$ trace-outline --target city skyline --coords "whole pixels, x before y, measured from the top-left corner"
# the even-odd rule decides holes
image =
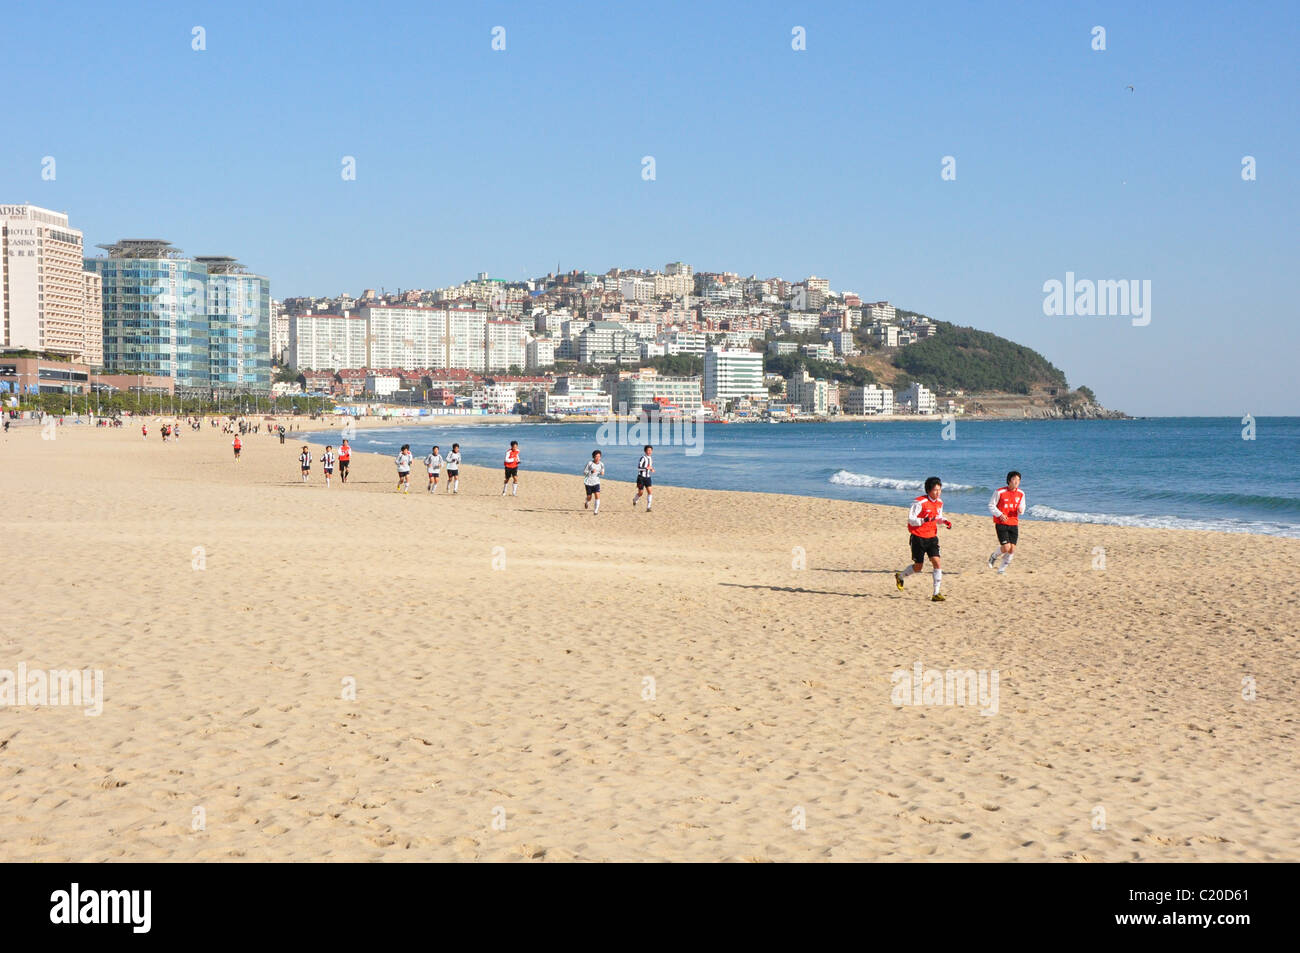
[[[309,21],[276,9],[177,10],[160,4],[127,18],[78,2],[58,31],[33,7],[6,14],[23,43],[15,48],[7,108],[24,135],[0,150],[5,199],[70,212],[92,246],[128,235],[165,235],[196,255],[234,254],[271,280],[275,298],[377,288],[443,287],[482,271],[512,280],[575,268],[640,267],[681,258],[702,270],[830,277],[833,287],[1002,335],[1037,350],[1106,403],[1136,414],[1300,414],[1300,396],[1282,375],[1258,373],[1259,340],[1282,352],[1300,346],[1287,288],[1291,223],[1300,218],[1294,169],[1297,10],[1278,2],[1224,20],[1208,4],[1181,7],[1177,17],[1105,3],[1066,17],[1049,10],[946,4],[927,11],[864,11],[843,3],[802,10],[773,5],[657,6],[656,15],[577,4],[542,11],[509,5],[485,12],[395,4],[373,12],[338,3],[315,6]],[[1098,281],[1151,281],[1151,323],[1135,328],[1126,318],[1044,314],[1044,283],[1073,274]],[[169,76],[169,95],[194,102],[193,116],[163,123],[168,135],[121,135],[122,123],[158,110],[156,75]],[[109,73],[119,78],[112,102],[86,97],[85,88]],[[405,23],[395,56],[380,20]],[[56,59],[67,66],[53,75],[39,65]]]

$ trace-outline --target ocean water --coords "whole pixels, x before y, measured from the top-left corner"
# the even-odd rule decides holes
[[[1244,439],[1241,418],[1170,418],[1074,421],[955,421],[954,439],[944,439],[942,421],[698,425],[691,436],[694,446],[672,445],[666,432],[655,438],[656,485],[781,493],[907,506],[931,474],[943,479],[945,508],[950,513],[987,515],[986,501],[1011,468],[1022,472],[1030,520],[1227,531],[1300,537],[1300,417],[1256,419],[1254,439]],[[620,434],[613,424],[567,423],[559,424],[485,424],[404,428],[400,431],[357,429],[355,449],[395,455],[402,442],[410,442],[418,462],[436,441],[444,452],[459,441],[465,464],[499,467],[511,439],[520,441],[523,481],[530,470],[573,474],[577,499],[584,465],[593,449],[602,449],[609,479],[634,480],[643,437],[635,432]]]

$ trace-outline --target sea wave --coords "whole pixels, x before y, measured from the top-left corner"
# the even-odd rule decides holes
[[[829,478],[829,482],[838,485],[907,491],[924,491],[924,481],[887,478],[855,473],[845,470],[840,470]],[[956,483],[943,483],[943,489],[948,492],[962,492],[986,490],[989,488]]]
[[[1274,521],[1241,520],[1228,518],[1212,519],[1185,518],[1168,515],[1146,516],[1133,516],[1113,514],[1064,511],[1040,504],[1029,506],[1025,517],[1044,521],[1099,524],[1130,527],[1193,530],[1260,534],[1296,538],[1300,538],[1300,525]]]

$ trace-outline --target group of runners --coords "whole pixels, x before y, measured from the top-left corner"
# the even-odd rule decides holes
[[[940,525],[950,530],[953,524],[943,515],[942,480],[933,475],[924,481],[924,494],[912,501],[907,518],[912,563],[894,574],[897,588],[903,591],[907,577],[923,572],[926,559],[931,563],[933,588],[931,601],[940,602],[947,600],[942,591],[941,550],[938,535]],[[1026,511],[1026,496],[1020,488],[1021,474],[1015,470],[1008,472],[1005,485],[994,491],[987,508],[993,519],[998,546],[988,557],[987,566],[1004,575],[1013,561],[1018,540],[1019,519]],[[442,472],[445,467],[447,494],[459,494],[459,474],[462,458],[459,443],[454,443],[446,455],[434,444],[423,461],[427,475],[427,493],[437,493]],[[602,450],[593,450],[583,470],[584,508],[600,513],[601,481],[606,472]],[[631,502],[634,509],[645,495],[647,514],[653,510],[653,446],[645,445],[637,465],[636,492]],[[351,449],[345,438],[336,454],[333,447],[327,444],[320,458],[327,488],[330,484],[337,464],[341,482],[347,483]],[[518,496],[521,455],[518,441],[511,441],[504,459],[504,477],[501,494]],[[403,444],[395,459],[398,492],[409,493],[414,457],[409,444]],[[303,444],[299,457],[302,482],[308,484],[313,460],[310,447]],[[240,458],[241,442],[237,435],[233,442],[235,460]]]
[[[933,475],[924,482],[924,495],[916,497],[909,510],[907,522],[910,537],[911,563],[903,570],[894,574],[897,588],[903,591],[906,577],[923,572],[926,558],[931,562],[933,587],[932,601],[941,602],[947,598],[941,593],[942,573],[938,529],[941,525],[951,530],[952,524],[943,514],[942,481]],[[1012,562],[1018,541],[1018,523],[1026,508],[1025,495],[1020,489],[1021,473],[1013,470],[1007,474],[1005,485],[994,492],[988,504],[988,510],[993,518],[998,544],[987,560],[988,567],[1004,575]]]

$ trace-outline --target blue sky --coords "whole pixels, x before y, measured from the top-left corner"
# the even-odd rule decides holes
[[[0,202],[31,202],[68,212],[90,246],[124,237],[166,237],[190,254],[231,254],[270,279],[275,297],[447,285],[480,272],[513,279],[563,268],[656,267],[680,258],[702,269],[830,279],[832,287],[1002,334],[1037,349],[1108,404],[1138,414],[1300,414],[1296,375],[1287,366],[1300,351],[1294,285],[1300,205],[1297,194],[1300,4],[814,3],[125,3],[8,4]],[[1126,317],[1044,317],[1042,283],[1070,272],[1081,278],[1151,280],[1151,324],[1135,328]],[[1241,180],[1244,155],[1256,157],[1257,181]],[[356,181],[341,179],[342,156],[356,157]],[[942,157],[956,157],[956,180],[940,179]],[[1106,27],[1106,51],[1093,51],[1091,29]],[[206,51],[191,49],[193,26],[206,29]],[[492,51],[492,27],[505,27],[506,50]],[[791,49],[793,27],[806,29],[806,51]],[[655,157],[656,180],[641,179],[644,155]],[[56,158],[56,179],[41,179],[43,157]]]

